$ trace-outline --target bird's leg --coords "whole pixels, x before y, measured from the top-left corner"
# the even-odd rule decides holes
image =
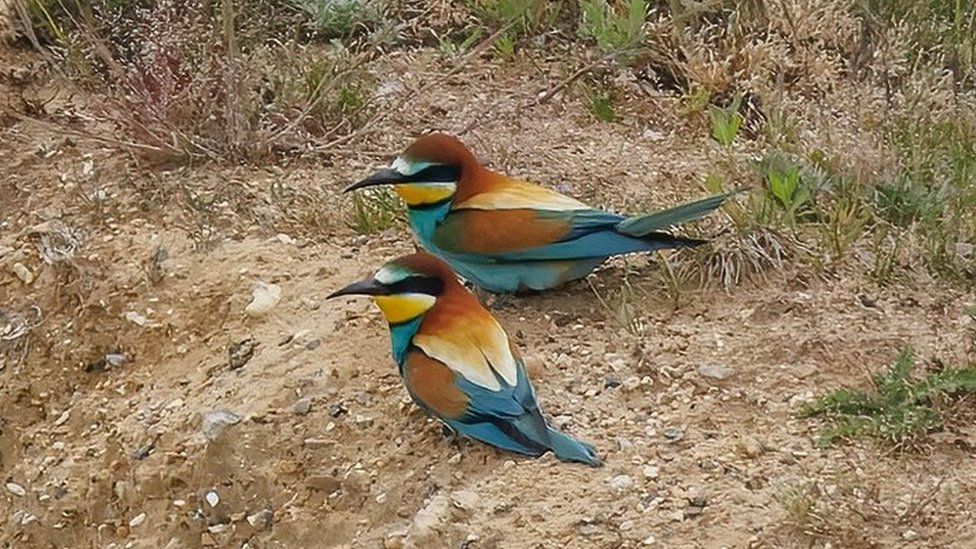
[[[457,431],[446,423],[442,423],[441,433],[445,440],[447,442],[453,446],[460,453],[463,449],[463,436]]]

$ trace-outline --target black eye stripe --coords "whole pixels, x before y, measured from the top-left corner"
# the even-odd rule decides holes
[[[436,296],[440,294],[443,290],[443,282],[439,279],[431,277],[419,276],[410,276],[389,286],[390,294],[417,293],[421,293]]]
[[[460,179],[461,173],[460,167],[455,165],[431,165],[405,178],[405,182],[442,183],[455,183]]]

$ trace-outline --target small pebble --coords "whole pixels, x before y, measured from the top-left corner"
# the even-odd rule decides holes
[[[680,428],[674,427],[666,429],[663,433],[664,437],[672,441],[676,441],[681,440],[684,436],[683,430]]]
[[[309,413],[311,408],[311,399],[308,397],[303,397],[294,403],[292,407],[292,412],[297,415],[305,415]]]
[[[264,509],[251,515],[247,516],[246,520],[251,527],[258,531],[264,530],[271,526],[273,519],[273,512],[269,509]]]
[[[708,363],[698,366],[698,373],[704,377],[712,378],[718,380],[722,380],[728,378],[732,373],[731,369],[721,364],[713,363]]]
[[[132,518],[129,522],[129,527],[132,528],[138,527],[144,523],[146,519],[146,513],[143,512],[139,514]]]
[[[638,376],[630,376],[623,381],[623,386],[624,390],[628,391],[632,391],[637,389],[640,385],[641,381]]]
[[[281,289],[278,285],[272,284],[267,284],[263,282],[259,282],[252,291],[252,300],[245,308],[244,312],[249,316],[254,317],[261,316],[268,313],[277,305],[281,298]]]
[[[210,507],[215,507],[219,504],[220,498],[216,491],[212,490],[206,493],[205,498]]]
[[[24,487],[16,483],[12,482],[8,482],[6,485],[7,490],[12,494],[22,497],[26,495],[26,491]]]
[[[235,425],[241,421],[241,417],[231,411],[225,410],[212,410],[202,414],[202,432],[206,439],[210,441],[215,441],[228,426]]]
[[[619,475],[612,477],[609,481],[609,485],[611,489],[617,492],[621,492],[630,489],[634,483],[633,479],[627,475]]]
[[[34,276],[32,272],[22,263],[15,263],[12,267],[14,274],[26,285],[30,285],[34,280]]]

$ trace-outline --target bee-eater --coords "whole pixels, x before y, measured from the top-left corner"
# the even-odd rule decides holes
[[[410,224],[417,239],[426,250],[447,262],[459,275],[485,290],[496,293],[511,293],[521,290],[544,290],[585,276],[611,256],[636,252],[697,246],[705,241],[671,235],[663,231],[680,223],[695,220],[717,208],[731,194],[721,194],[654,213],[631,217],[626,217],[591,207],[577,200],[541,186],[509,177],[485,168],[462,142],[453,136],[431,133],[418,138],[387,168],[350,186],[344,192],[380,185],[392,185],[407,205]]]
[[[447,264],[431,255],[420,252],[389,262],[372,277],[341,289],[328,296],[362,295],[371,296],[389,322],[393,355],[410,396],[422,408],[461,434],[504,450],[535,457],[551,450],[559,459],[597,466],[603,465],[592,446],[569,437],[547,426],[519,353],[499,323],[458,280]]]

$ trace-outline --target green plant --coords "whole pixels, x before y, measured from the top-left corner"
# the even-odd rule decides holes
[[[976,257],[958,252],[976,241],[976,114],[971,107],[956,105],[941,113],[918,108],[907,111],[895,118],[888,139],[898,155],[900,169],[893,181],[878,186],[875,195],[875,204],[881,218],[897,226],[909,228],[920,237],[921,246],[917,251],[930,273],[945,279],[970,284],[976,274]]]
[[[399,200],[391,190],[383,188],[379,189],[370,189],[352,195],[352,209],[347,225],[356,232],[360,234],[374,234],[391,228],[402,219],[402,209]]]
[[[580,5],[582,16],[580,27],[581,34],[593,38],[599,50],[604,54],[617,56],[626,65],[640,48],[644,38],[644,27],[648,14],[648,4],[646,0],[613,1],[603,0],[581,0]]]
[[[875,188],[874,202],[876,210],[882,218],[899,227],[908,227],[915,223],[920,222],[928,224],[933,223],[940,219],[946,207],[945,199],[940,192],[921,183],[917,183],[906,179],[900,179],[896,181],[882,183]]]
[[[842,177],[835,181],[833,192],[817,205],[818,215],[821,220],[821,231],[826,248],[832,255],[834,260],[840,260],[864,232],[866,224],[870,218],[870,211],[861,191],[863,185],[859,182],[849,178]]]
[[[550,2],[543,0],[469,0],[468,4],[477,18],[485,22],[488,27],[502,27],[506,29],[494,42],[493,49],[502,57],[509,57],[514,54],[517,46],[522,37],[540,32],[547,28],[552,27],[563,7],[563,1]]]
[[[876,437],[893,444],[909,443],[927,433],[942,428],[944,419],[945,403],[952,397],[976,392],[976,367],[957,369],[947,368],[930,373],[921,378],[913,376],[916,360],[912,350],[906,350],[901,353],[893,366],[885,372],[874,376],[875,391],[871,392],[842,388],[821,398],[800,411],[802,417],[823,416],[832,424],[823,431],[819,441],[822,446],[829,446],[838,440],[867,436]]]
[[[292,0],[293,6],[307,15],[309,25],[314,33],[326,40],[347,37],[353,34],[359,29],[376,22],[382,17],[376,3],[362,0]]]
[[[739,112],[742,100],[741,96],[737,95],[729,106],[724,108],[713,105],[709,105],[709,114],[712,124],[712,137],[721,145],[726,148],[730,147],[737,136],[744,121],[744,117]]]
[[[617,121],[616,111],[614,107],[614,99],[612,90],[600,88],[594,88],[587,92],[587,107],[591,114],[599,121],[609,123]]]

